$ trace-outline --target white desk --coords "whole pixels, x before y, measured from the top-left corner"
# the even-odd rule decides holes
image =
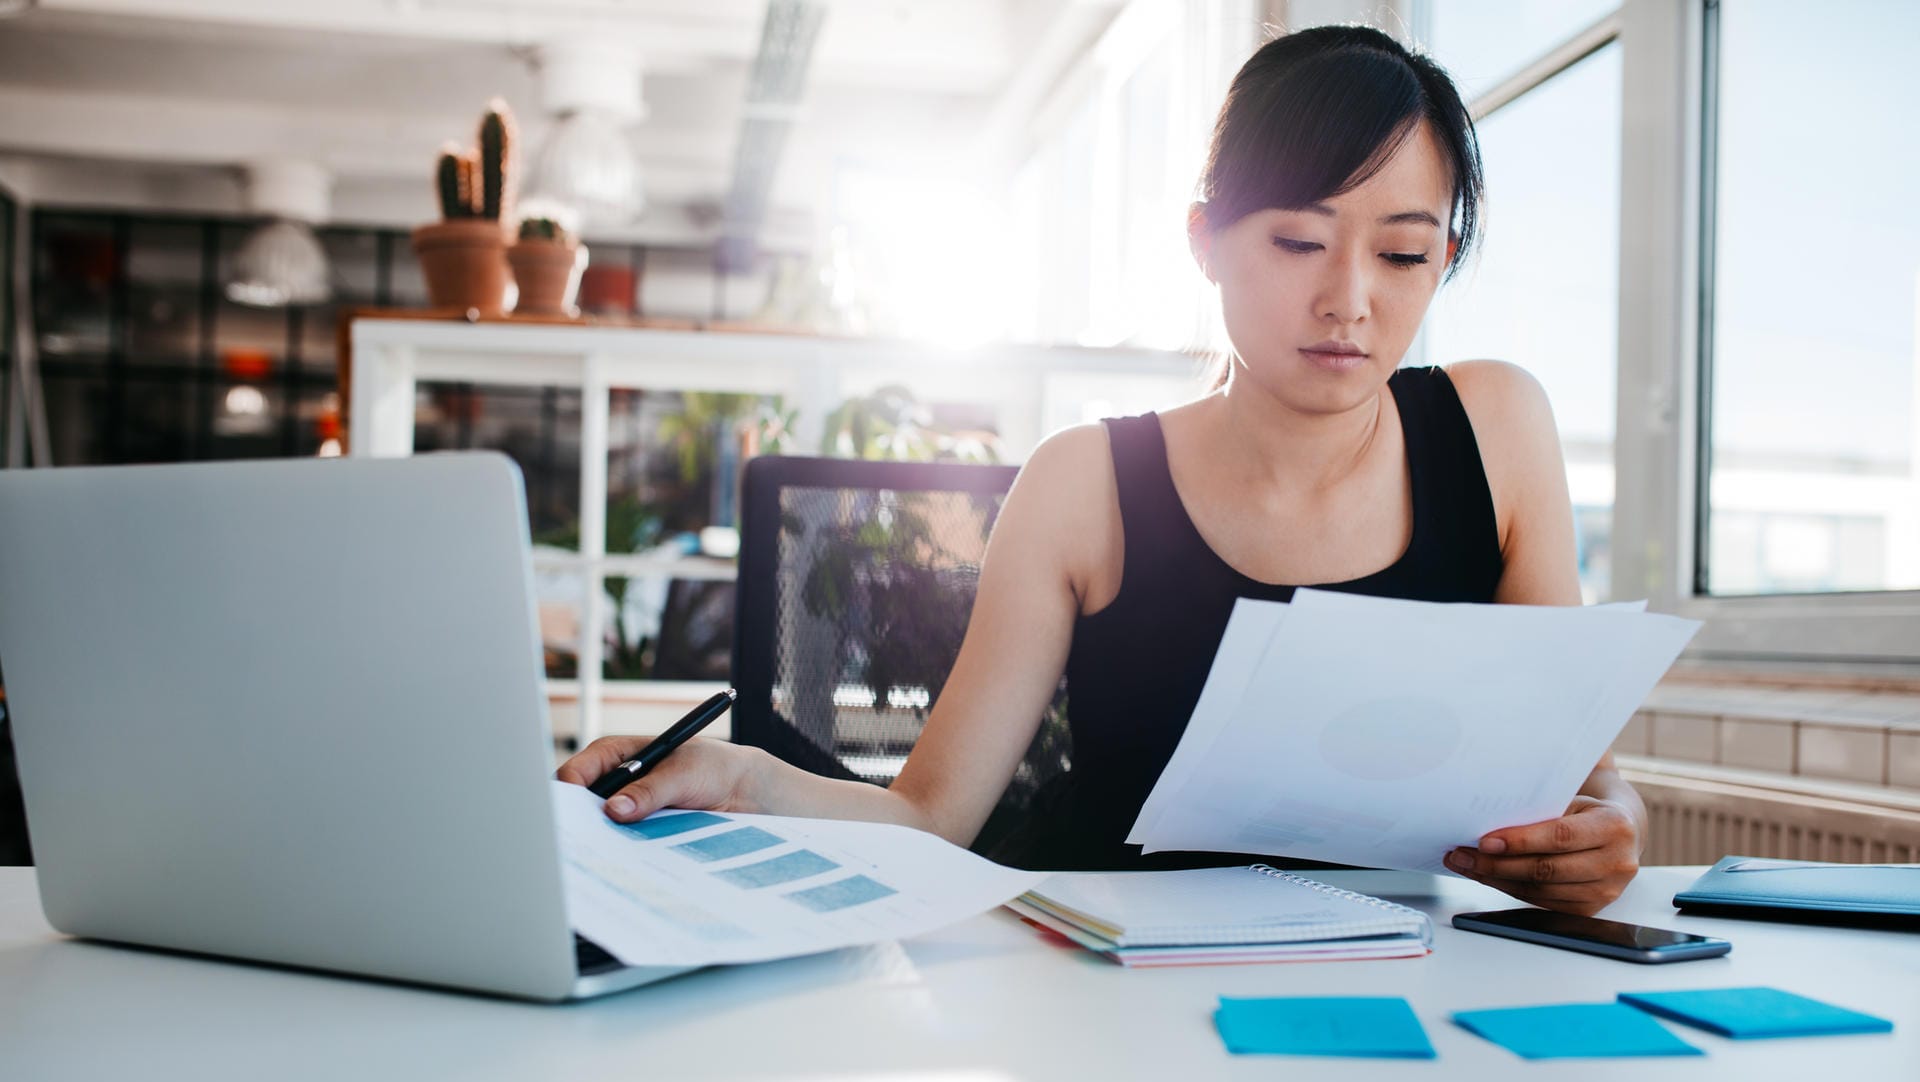
[[[1436,916],[1435,951],[1425,959],[1128,971],[1073,949],[1051,946],[1002,909],[918,940],[749,967],[707,971],[598,1001],[561,1007],[533,1005],[62,940],[43,922],[30,869],[0,869],[0,1080],[30,1082],[46,1079],[526,1079],[839,1078],[979,1082],[1019,1079],[1545,1079],[1791,1079],[1801,1082],[1920,1080],[1920,933],[1815,928],[1679,916],[1666,902],[1698,869],[1648,869],[1607,916],[1722,935],[1736,943],[1729,957],[1650,968],[1457,932],[1445,925],[1452,912],[1503,906],[1503,896],[1473,884],[1450,880],[1425,897],[1400,896]],[[1676,1026],[1706,1057],[1526,1062],[1451,1025],[1456,1009],[1610,999],[1619,991],[1767,983],[1894,1019],[1893,1034],[1737,1042]],[[1399,994],[1409,999],[1440,1054],[1437,1062],[1230,1056],[1211,1027],[1210,1012],[1220,995]],[[1333,873],[1324,877],[1356,889],[1390,892],[1393,873]]]

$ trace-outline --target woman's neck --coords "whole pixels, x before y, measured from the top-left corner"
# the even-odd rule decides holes
[[[1363,464],[1379,433],[1386,388],[1350,410],[1338,413],[1306,413],[1292,408],[1244,377],[1232,380],[1218,395],[1217,408],[1221,424],[1205,426],[1212,431],[1206,438],[1218,455],[1209,455],[1215,468],[1224,468],[1247,482],[1275,492],[1305,495],[1324,493],[1348,478]]]

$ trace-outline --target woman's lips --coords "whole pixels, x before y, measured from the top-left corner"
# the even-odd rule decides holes
[[[1303,348],[1299,352],[1314,366],[1325,370],[1339,372],[1350,371],[1360,367],[1367,361],[1367,354]]]

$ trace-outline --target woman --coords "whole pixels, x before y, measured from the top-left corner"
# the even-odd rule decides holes
[[[973,615],[953,672],[900,776],[889,789],[814,777],[751,748],[695,740],[607,803],[608,815],[627,822],[666,806],[895,821],[968,844],[1006,786],[1065,670],[1075,751],[1072,772],[999,858],[1043,868],[1160,866],[1122,841],[1189,718],[1236,597],[1287,600],[1296,584],[1426,600],[1568,605],[1580,603],[1569,497],[1550,408],[1538,384],[1516,367],[1485,361],[1428,369],[1397,369],[1441,280],[1472,246],[1479,220],[1480,168],[1470,119],[1445,73],[1377,30],[1329,26],[1282,37],[1261,48],[1237,74],[1219,119],[1189,234],[1194,258],[1218,291],[1233,356],[1212,394],[1168,411],[1065,430],[1038,447],[1008,495],[987,550]],[[1494,831],[1446,859],[1459,872],[1539,906],[1589,914],[1617,897],[1636,870],[1645,810],[1606,756],[1560,819]],[[561,768],[560,779],[584,784],[632,753],[640,738],[598,740]]]

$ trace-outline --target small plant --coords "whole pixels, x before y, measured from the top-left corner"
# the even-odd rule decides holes
[[[572,236],[554,219],[545,217],[529,217],[520,223],[518,235],[520,240],[546,240],[563,244],[571,242]]]
[[[483,218],[499,221],[510,218],[515,192],[515,170],[511,159],[516,136],[511,111],[503,100],[497,98],[490,102],[478,130],[478,151],[464,150],[451,143],[443,147],[435,169],[436,191],[444,220]]]
[[[472,217],[473,213],[466,192],[464,159],[457,147],[449,143],[443,150],[438,161],[436,173],[436,186],[443,218],[449,220]]]
[[[515,137],[510,111],[503,100],[496,98],[489,103],[488,112],[483,116],[478,134],[481,181],[479,196],[481,217],[505,221],[510,215],[514,193],[513,184],[514,174],[509,165]]]
[[[992,464],[999,460],[997,441],[990,433],[952,431],[936,423],[932,411],[903,386],[885,386],[868,395],[849,398],[825,418],[821,453],[827,456],[906,461],[944,461]]]

